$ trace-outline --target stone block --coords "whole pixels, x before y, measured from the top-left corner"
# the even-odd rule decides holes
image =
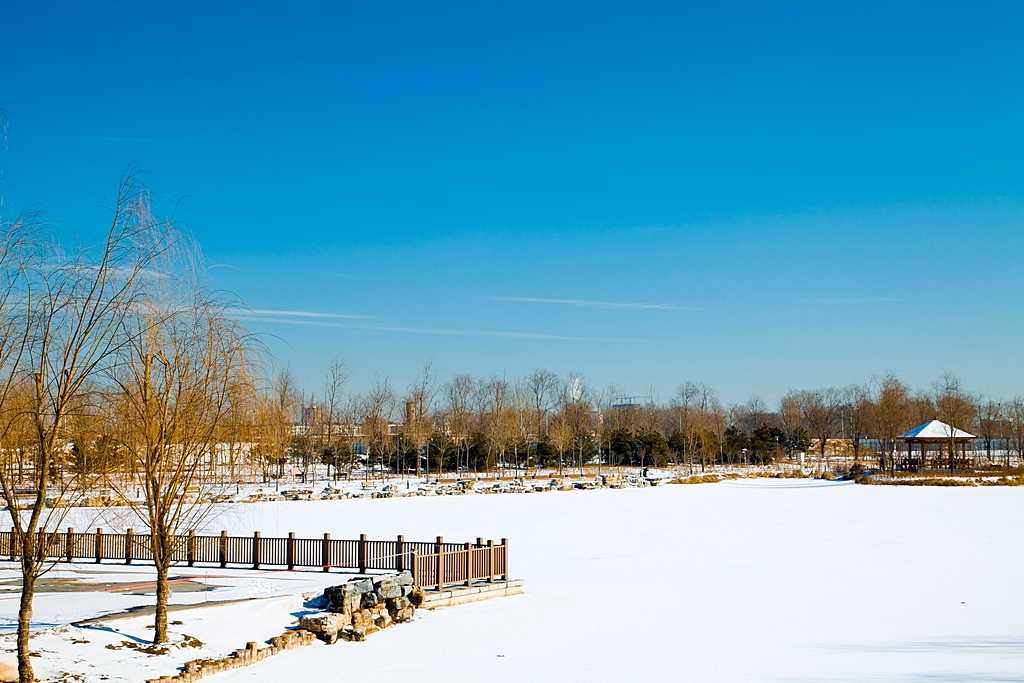
[[[342,626],[343,618],[337,614],[331,613],[319,613],[321,614],[307,615],[303,616],[300,621],[301,628],[318,635],[323,639],[337,633]],[[278,637],[270,641],[273,645],[275,640],[280,640]]]
[[[380,596],[375,592],[370,592],[362,595],[360,607],[364,609],[375,607],[380,601]]]
[[[352,628],[359,629],[365,629],[373,623],[373,614],[367,610],[358,610],[352,613]]]
[[[398,585],[403,586],[413,586],[413,579],[411,573],[407,571],[404,571],[395,576],[395,581]]]
[[[409,599],[405,597],[397,597],[386,600],[386,602],[389,613],[405,609],[407,607],[411,604]]]
[[[368,578],[366,579],[361,579],[353,580],[346,584],[344,584],[346,590],[356,594],[362,594],[370,592],[374,590],[373,582]]]
[[[404,622],[410,620],[414,616],[415,608],[409,605],[399,610],[396,610],[393,614],[393,618],[396,623]]]
[[[386,599],[396,598],[402,596],[402,586],[392,583],[394,582],[381,585],[377,592],[378,592],[381,598]]]
[[[358,628],[347,628],[338,633],[343,640],[357,642],[365,641],[366,637],[366,633],[364,629]]]

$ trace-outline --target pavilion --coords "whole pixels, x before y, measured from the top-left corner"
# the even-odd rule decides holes
[[[906,457],[904,461],[905,468],[915,471],[920,468],[937,468],[941,466],[944,454],[948,456],[946,462],[950,470],[954,469],[957,451],[959,451],[961,463],[967,460],[967,443],[978,437],[936,419],[933,419],[898,436],[896,441],[906,444]],[[915,445],[919,455],[915,457]]]

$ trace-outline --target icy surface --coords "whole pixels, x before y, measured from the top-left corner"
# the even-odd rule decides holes
[[[441,534],[449,541],[509,537],[512,576],[526,580],[525,595],[419,614],[415,621],[373,635],[364,643],[316,644],[213,679],[217,682],[295,680],[338,672],[353,680],[492,681],[624,681],[628,680],[767,681],[1024,681],[1024,547],[1019,534],[1024,488],[871,487],[806,480],[755,480],[704,485],[515,495],[277,503],[236,506],[214,525],[238,533],[315,536],[390,538],[399,533],[419,541]],[[177,651],[154,657],[104,649],[107,642],[122,643],[122,632],[145,639],[147,616],[109,623],[118,633],[75,628],[37,638],[39,674],[80,671],[90,680],[133,680],[173,672],[184,659],[219,654],[280,632],[303,610],[297,592],[333,579],[308,571],[292,583],[274,574],[247,577],[240,569],[222,595],[285,595],[177,613],[184,623],[176,628],[205,642],[202,652]],[[109,608],[110,594],[73,593],[75,603],[56,610],[40,596],[40,620],[58,622]],[[0,601],[0,618],[13,619],[17,600]],[[192,592],[187,600],[209,599]]]

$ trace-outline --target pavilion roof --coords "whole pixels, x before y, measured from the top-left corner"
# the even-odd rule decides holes
[[[967,432],[951,426],[937,419],[933,419],[906,432],[896,438],[905,439],[923,440],[932,439],[948,439],[952,436],[955,439],[970,439],[977,438],[976,436]]]

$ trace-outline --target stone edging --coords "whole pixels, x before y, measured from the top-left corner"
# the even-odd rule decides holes
[[[147,679],[146,683],[192,683],[206,676],[248,666],[284,651],[291,650],[310,645],[317,639],[314,633],[302,629],[285,631],[282,635],[269,638],[269,647],[259,648],[256,642],[248,642],[245,649],[240,649],[221,659],[208,659],[192,660],[185,663],[183,671],[176,675],[151,679]]]

